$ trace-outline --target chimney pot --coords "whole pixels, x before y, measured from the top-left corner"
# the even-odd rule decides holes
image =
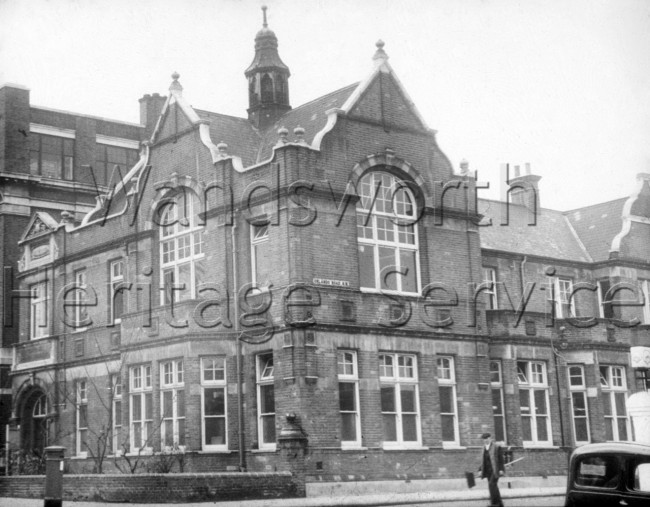
[[[520,175],[520,167],[519,165],[515,165],[514,167],[515,177],[519,177]]]

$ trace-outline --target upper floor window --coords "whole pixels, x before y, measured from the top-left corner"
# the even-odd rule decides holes
[[[572,280],[568,278],[558,277],[554,277],[550,279],[547,297],[549,301],[555,307],[555,316],[560,319],[563,319],[576,316],[575,307],[575,303],[573,295],[573,291]]]
[[[31,295],[30,324],[30,336],[32,339],[44,337],[49,335],[49,308],[48,287],[47,280],[39,283],[35,284],[30,287]]]
[[[482,282],[488,287],[482,291],[487,300],[486,308],[490,310],[497,309],[498,307],[497,293],[496,276],[496,269],[488,267],[483,267],[483,278]]]
[[[415,198],[405,183],[387,172],[371,172],[361,178],[358,190],[360,198],[357,208],[357,229],[359,254],[360,288],[416,294],[419,289],[418,237],[416,224],[417,214]]]
[[[203,234],[203,226],[198,214],[201,210],[198,197],[187,188],[164,202],[159,210],[161,279],[164,286],[164,290],[161,296],[163,304],[196,298],[199,284],[203,281],[205,274]]]
[[[134,149],[97,143],[95,151],[95,159],[94,174],[96,179],[96,183],[100,185],[107,185],[111,183],[115,184],[117,181],[110,182],[111,177],[116,165],[120,167],[120,171],[123,178],[128,171],[138,160],[138,151]]]
[[[85,329],[85,325],[88,318],[86,307],[87,284],[86,269],[81,269],[74,272],[74,287],[75,287],[73,295],[73,331],[81,331]]]
[[[124,281],[124,259],[119,259],[111,262],[109,267],[110,281],[109,310],[110,314],[109,321],[111,323],[117,323],[121,322],[122,314],[124,310],[124,290],[120,290],[120,286]]]
[[[269,278],[272,274],[269,269],[264,268],[270,265],[267,258],[265,263],[265,257],[268,253],[269,224],[263,225],[251,225],[251,255],[252,283],[257,286],[264,284],[269,281]]]
[[[643,296],[644,300],[643,311],[643,324],[650,324],[650,280],[641,280],[641,289]]]
[[[30,132],[29,136],[30,144],[30,174],[39,175],[51,178],[73,180],[74,154],[74,139]]]

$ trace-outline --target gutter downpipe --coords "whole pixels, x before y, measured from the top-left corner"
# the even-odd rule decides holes
[[[236,364],[237,386],[238,412],[238,435],[239,457],[239,472],[246,472],[245,454],[244,445],[245,445],[244,434],[243,385],[241,361],[242,363],[242,345],[239,327],[239,306],[237,284],[238,284],[237,271],[237,264],[235,236],[237,225],[236,218],[237,210],[233,210],[233,222],[231,230],[231,240],[232,258],[233,280],[234,304],[235,325],[236,339]]]

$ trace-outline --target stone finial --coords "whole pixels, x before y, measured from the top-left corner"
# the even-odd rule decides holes
[[[288,129],[284,128],[286,127],[281,127],[277,132],[280,138],[279,141],[280,143],[285,144],[287,143]]]
[[[225,157],[229,156],[228,155],[227,150],[228,150],[228,146],[225,142],[221,141],[217,146],[220,156]]]
[[[61,213],[62,223],[67,224],[73,223],[73,214],[67,211],[62,211]]]
[[[377,49],[373,57],[373,60],[380,62],[384,62],[384,61],[388,60],[388,56],[384,49],[383,50],[385,44],[381,39],[377,41],[375,45],[376,45]]]
[[[305,144],[305,140],[304,137],[305,133],[305,129],[299,126],[295,127],[297,128],[294,128],[293,132],[296,137],[296,142],[301,144]]]
[[[169,88],[170,93],[171,92],[175,92],[179,94],[181,94],[183,89],[182,85],[179,82],[180,75],[178,72],[174,72],[171,76],[173,80]]]
[[[263,12],[263,27],[266,28],[268,27],[267,18],[267,11],[268,7],[265,5],[264,4],[261,8]]]

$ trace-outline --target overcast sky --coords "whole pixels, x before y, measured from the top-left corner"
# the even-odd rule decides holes
[[[245,117],[247,104],[247,87],[243,72],[253,59],[253,38],[261,26],[261,5],[268,5],[269,26],[278,36],[282,60],[291,68],[290,94],[293,107],[364,78],[369,73],[376,40],[382,39],[395,71],[454,166],[464,158],[492,188],[481,196],[498,197],[500,163],[529,164],[541,177],[541,206],[565,210],[630,195],[637,173],[650,171],[650,0],[464,0],[143,0],[0,0],[0,82],[20,83],[31,88],[31,104],[135,122],[140,121],[138,100],[144,93],[167,93],[173,71],[179,71],[185,95],[194,107]]]

